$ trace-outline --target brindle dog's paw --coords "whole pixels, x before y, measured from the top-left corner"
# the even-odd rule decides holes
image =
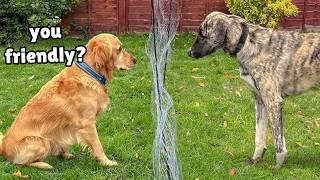
[[[246,162],[248,165],[253,166],[254,166],[262,162],[262,160],[260,159],[255,159],[249,158]]]
[[[276,163],[275,167],[276,169],[280,169],[282,166],[284,162],[287,155],[287,151],[286,150],[280,153],[276,153]]]

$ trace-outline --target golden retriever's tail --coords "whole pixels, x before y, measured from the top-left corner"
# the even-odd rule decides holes
[[[0,131],[0,155],[2,155],[2,141],[4,137],[2,133]]]

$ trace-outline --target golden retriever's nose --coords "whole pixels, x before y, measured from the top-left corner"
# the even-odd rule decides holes
[[[135,65],[136,64],[137,60],[134,58],[133,57],[132,61]]]

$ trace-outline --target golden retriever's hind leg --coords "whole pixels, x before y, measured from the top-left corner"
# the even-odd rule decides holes
[[[28,164],[28,166],[33,167],[35,167],[40,169],[49,170],[54,168],[49,164],[44,162],[33,162],[35,163]]]
[[[40,137],[25,137],[20,143],[17,148],[13,161],[14,164],[25,165],[29,166],[38,167],[42,169],[50,168],[50,164],[49,166],[45,163],[39,161],[41,161],[47,157],[50,153],[50,142],[44,138]]]

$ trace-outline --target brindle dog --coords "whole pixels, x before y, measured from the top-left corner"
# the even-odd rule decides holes
[[[197,39],[193,46],[188,51],[189,56],[196,58],[200,58],[221,49],[233,56],[235,56],[240,65],[240,76],[248,85],[253,93],[255,99],[256,115],[256,127],[255,142],[256,146],[252,161],[254,163],[261,159],[266,149],[266,135],[268,118],[270,120],[276,149],[276,168],[280,168],[284,162],[287,152],[283,130],[282,115],[282,107],[283,97],[299,94],[313,87],[320,85],[320,33],[303,33],[270,29],[248,23],[243,19],[237,16],[224,14],[220,12],[213,12],[206,17],[201,25]]]

